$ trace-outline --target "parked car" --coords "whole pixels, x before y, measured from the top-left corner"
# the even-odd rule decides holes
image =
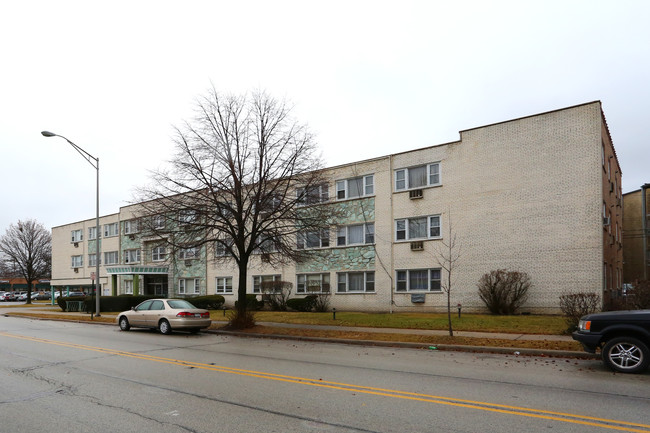
[[[32,300],[49,300],[51,295],[50,294],[49,292],[39,291],[41,292],[36,292],[32,293]]]
[[[15,298],[16,301],[26,301],[27,299],[27,292],[20,292]]]
[[[180,299],[151,299],[143,302],[130,310],[119,313],[116,320],[122,331],[127,331],[132,327],[141,327],[146,328],[159,329],[162,334],[171,334],[173,330],[182,330],[196,333],[201,329],[209,327],[211,323],[210,314],[208,310],[197,308],[188,301]]]
[[[0,292],[0,301],[9,301],[11,296],[10,295],[8,292]]]
[[[650,310],[635,310],[633,311],[615,311],[591,314],[582,317],[579,323],[579,329],[572,334],[573,339],[579,341],[587,352],[594,353],[601,347],[602,362],[612,370],[624,373],[640,373],[647,369],[650,363]]]

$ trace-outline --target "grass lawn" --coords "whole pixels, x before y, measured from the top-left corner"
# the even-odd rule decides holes
[[[259,311],[255,313],[255,322],[269,322],[340,326],[377,327],[404,329],[427,329],[444,330],[448,329],[448,319],[446,314],[408,313],[372,313],[350,312],[337,312],[335,321],[331,313],[312,313]],[[452,314],[452,329],[459,331],[496,332],[526,334],[557,335],[563,334],[567,327],[563,317],[559,316],[532,315],[502,316],[475,314],[462,314],[460,319],[457,314]],[[224,317],[222,311],[212,311],[211,316],[214,321],[226,321],[229,317]]]

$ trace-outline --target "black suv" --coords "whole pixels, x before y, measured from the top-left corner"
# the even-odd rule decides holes
[[[579,329],[572,334],[573,339],[579,341],[587,352],[594,353],[597,348],[602,348],[602,357],[604,364],[613,370],[625,373],[639,373],[644,371],[650,363],[650,310],[636,310],[634,311],[615,311],[591,314],[582,317],[579,323]]]

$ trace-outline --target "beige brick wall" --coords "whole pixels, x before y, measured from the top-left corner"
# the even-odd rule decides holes
[[[444,243],[448,241],[450,225],[459,245],[461,257],[454,271],[451,305],[461,303],[465,309],[483,309],[477,293],[477,282],[483,273],[502,268],[528,272],[534,285],[523,311],[554,313],[558,311],[558,299],[561,294],[578,291],[601,291],[604,254],[602,206],[605,199],[601,150],[603,141],[613,151],[598,101],[538,115],[462,131],[458,141],[340,166],[328,169],[330,200],[336,200],[335,181],[374,173],[375,275],[375,292],[364,294],[336,294],[336,270],[329,270],[332,289],[331,306],[341,310],[384,311],[443,311],[447,301],[445,293],[428,293],[424,304],[412,304],[410,294],[395,293],[395,271],[399,269],[425,269],[439,267],[437,261]],[[70,268],[70,257],[76,250],[68,240],[73,227],[83,227],[85,240],[94,220],[53,228],[53,281],[78,281],[88,276],[87,255],[85,251],[83,274],[75,275]],[[423,251],[412,251],[409,243],[395,240],[395,219],[441,214],[442,239],[425,239]],[[423,199],[411,199],[408,192],[394,192],[394,170],[440,161],[441,185],[423,188]],[[206,266],[207,293],[215,293],[215,277],[233,277],[233,294],[226,296],[228,306],[234,304],[238,282],[238,271],[233,262],[210,262]],[[247,286],[250,294],[254,275],[280,274],[283,280],[296,284],[296,268],[292,266],[274,268],[254,258],[249,268]],[[113,215],[102,218],[102,222],[132,218],[132,207],[122,208],[122,216]],[[336,230],[332,227],[330,245],[336,246]],[[101,249],[109,251],[109,238]],[[78,248],[85,248],[85,241]]]
[[[96,267],[89,265],[88,254],[96,252],[90,246],[95,240],[89,242],[89,227],[96,227],[96,219],[90,219],[52,228],[52,273],[51,284],[57,286],[91,286],[91,273],[96,271]],[[104,294],[110,293],[110,280],[107,276],[103,261],[105,251],[119,251],[119,236],[104,238],[103,233],[104,224],[119,222],[119,213],[100,217],[101,235],[101,251],[100,282]],[[72,256],[82,255],[84,264],[75,271],[71,264]],[[71,233],[75,230],[82,230],[83,240],[75,244],[71,240]]]

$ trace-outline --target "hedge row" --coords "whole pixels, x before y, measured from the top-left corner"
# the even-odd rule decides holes
[[[119,312],[129,310],[145,300],[160,297],[151,295],[121,295],[117,296],[104,296],[100,297],[100,311],[105,312]],[[225,301],[224,297],[220,295],[211,295],[187,298],[185,298],[197,308],[212,309],[218,309],[222,307]],[[96,303],[94,296],[78,297],[63,297],[61,296],[57,298],[57,303],[62,310],[66,312],[66,301],[83,301],[86,312],[95,311]]]

